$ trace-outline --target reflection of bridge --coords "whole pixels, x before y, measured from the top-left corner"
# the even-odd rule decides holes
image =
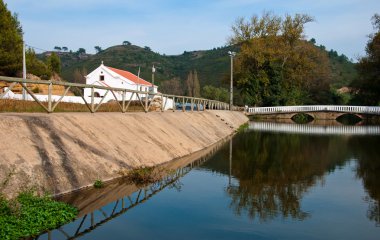
[[[367,115],[380,115],[380,107],[366,106],[343,106],[321,105],[310,105],[306,106],[287,106],[265,107],[251,107],[246,109],[246,115],[265,115],[270,117],[283,118],[291,118],[295,115],[299,113],[306,113],[310,115],[315,119],[335,119],[340,116],[346,114],[353,114],[358,116],[362,118]]]
[[[40,235],[36,239],[49,239],[47,240],[56,239],[77,239],[91,232],[102,225],[123,214],[135,207],[145,202],[166,188],[171,186],[180,188],[181,184],[179,180],[193,169],[193,168],[198,167],[206,161],[216,152],[220,145],[216,144],[212,149],[208,149],[206,154],[201,156],[198,160],[188,163],[186,166],[179,168],[161,180],[150,185],[137,190],[133,193],[122,197],[106,206],[100,207],[96,210],[86,213],[78,218],[74,221],[66,225]]]
[[[380,135],[380,126],[329,126],[314,125],[300,124],[290,124],[267,122],[249,122],[249,130],[255,130],[269,132],[295,133],[300,134],[328,135]]]

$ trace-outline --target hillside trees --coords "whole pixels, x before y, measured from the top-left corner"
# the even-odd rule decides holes
[[[46,64],[42,61],[38,59],[33,49],[29,48],[30,49],[27,49],[25,54],[26,56],[26,66],[27,72],[39,77],[42,79],[46,80],[50,79],[51,75],[52,75],[50,70],[47,64]]]
[[[330,96],[329,83],[331,79],[331,73],[328,64],[328,58],[326,53],[319,50],[313,43],[307,42],[304,38],[304,25],[314,20],[310,16],[302,14],[297,14],[293,16],[287,15],[282,18],[271,13],[265,12],[261,18],[254,16],[248,21],[240,17],[232,27],[233,35],[230,39],[230,44],[236,44],[240,46],[240,52],[237,56],[235,73],[237,79],[236,84],[242,95],[246,104],[266,106],[277,105],[287,105],[321,103],[327,104],[331,101]]]
[[[209,99],[218,100],[218,101],[227,102],[229,101],[229,93],[227,89],[225,88],[219,87],[215,87],[211,85],[207,85],[202,88],[202,97]]]
[[[359,61],[357,67],[359,75],[357,79],[352,83],[352,87],[356,88],[356,94],[354,97],[353,101],[355,104],[372,105],[380,105],[380,40],[380,14],[375,14],[372,18],[372,23],[376,31],[375,33],[370,35],[366,48],[366,56],[362,57]]]
[[[184,93],[184,92],[181,85],[180,80],[179,78],[172,78],[172,79],[161,82],[160,86],[159,87],[161,92],[168,94],[179,95],[183,95]]]
[[[7,5],[1,0],[0,1],[0,75],[14,76],[21,71],[22,67],[22,52],[23,44],[22,33],[22,29],[16,14],[12,15],[10,11],[7,10]]]
[[[186,82],[187,96],[194,97],[200,97],[200,85],[197,72],[198,71],[194,70],[189,72]]]
[[[61,62],[59,57],[56,53],[52,53],[47,59],[47,64],[51,72],[56,72],[54,73],[60,74],[61,72]]]

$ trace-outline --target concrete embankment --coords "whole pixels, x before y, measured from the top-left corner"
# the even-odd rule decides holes
[[[54,194],[72,191],[92,184],[97,179],[107,180],[118,177],[120,171],[140,166],[151,166],[161,164],[198,151],[219,141],[231,134],[242,124],[249,120],[242,112],[216,111],[204,112],[175,112],[129,113],[125,114],[117,113],[70,113],[36,114],[28,113],[20,114],[0,113],[0,184],[9,178],[9,182],[3,192],[11,196],[25,186],[36,186]],[[15,173],[9,177],[11,172]]]

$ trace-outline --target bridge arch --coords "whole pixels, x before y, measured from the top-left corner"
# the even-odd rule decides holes
[[[315,119],[330,119],[334,120],[341,116],[345,114],[353,114],[362,119],[368,116],[375,115],[380,116],[380,107],[364,106],[343,106],[321,105],[309,105],[305,106],[287,106],[265,107],[256,107],[246,108],[246,115],[259,115],[265,118],[285,118],[289,119],[293,117],[296,113],[306,113],[310,115]]]

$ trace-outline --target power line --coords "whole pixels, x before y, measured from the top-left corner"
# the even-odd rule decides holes
[[[32,46],[28,44],[25,44],[26,47],[27,45],[27,47],[35,49],[46,52],[50,52],[52,50],[48,50],[36,47]]]

